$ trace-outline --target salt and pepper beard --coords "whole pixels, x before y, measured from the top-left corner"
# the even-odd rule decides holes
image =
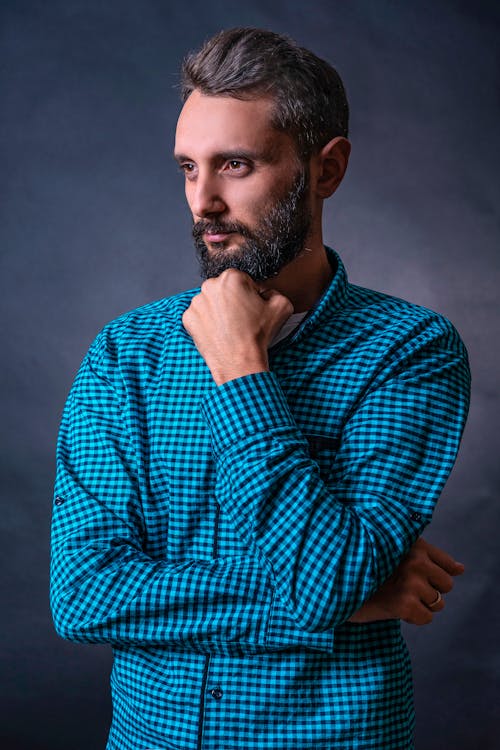
[[[202,220],[195,223],[192,230],[202,278],[216,277],[229,268],[234,268],[249,274],[254,281],[262,281],[277,275],[283,267],[299,256],[305,248],[305,243],[310,232],[312,221],[308,198],[309,175],[307,168],[301,168],[287,193],[273,204],[256,229],[251,229],[237,222],[222,222]],[[209,250],[202,237],[207,232],[214,234],[232,232],[240,234],[247,240],[237,248],[229,250],[225,248],[226,242],[212,243]]]

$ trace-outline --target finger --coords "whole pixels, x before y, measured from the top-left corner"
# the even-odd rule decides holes
[[[421,608],[413,615],[411,619],[407,620],[410,624],[421,625],[427,625],[432,623],[435,613],[422,604]]]
[[[415,625],[425,625],[430,624],[433,620],[434,612],[428,608],[424,602],[417,602],[419,603],[414,603],[410,610],[401,618],[407,623]]]
[[[428,580],[430,585],[442,593],[450,593],[454,586],[453,576],[445,571],[443,568],[438,565],[433,563],[432,566],[428,573]]]
[[[423,538],[418,541],[423,543],[431,560],[448,573],[453,576],[460,575],[464,572],[465,566],[461,563],[457,561],[450,555],[443,550],[427,542]]]
[[[413,579],[411,585],[404,583],[403,594],[401,601],[401,617],[407,622],[414,624],[427,624],[432,621],[432,615],[439,613],[445,608],[445,601],[441,591],[425,578],[418,577]]]
[[[189,308],[183,313],[182,318],[182,322],[184,327],[187,332],[190,332],[191,328],[192,316],[192,310]]]
[[[268,289],[264,288],[265,289],[258,289],[258,293],[264,300],[269,301],[281,299],[289,301],[287,297],[286,297],[281,293],[277,290],[272,288]]]
[[[437,600],[436,590],[429,586],[425,592],[421,594],[421,598],[410,597],[402,615],[402,619],[406,622],[417,625],[423,625],[430,624],[433,620],[434,616],[444,609],[445,605],[444,599],[442,598],[432,606],[428,606]]]
[[[445,606],[445,601],[441,594],[438,590],[429,587],[428,592],[426,592],[425,597],[422,602],[426,607],[429,610],[434,614],[439,612],[443,610]]]
[[[217,285],[217,277],[211,277],[204,280],[200,287],[200,291],[201,295],[206,295],[206,294],[210,292],[213,287]],[[195,295],[194,299],[200,295]]]
[[[239,286],[245,286],[258,292],[259,288],[257,284],[247,273],[235,268],[228,268],[222,272],[219,276],[206,280],[208,281],[212,280],[216,284],[235,284]]]

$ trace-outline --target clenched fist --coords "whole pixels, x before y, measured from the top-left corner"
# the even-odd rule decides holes
[[[269,370],[267,349],[274,336],[293,312],[293,306],[289,299],[275,290],[263,290],[246,274],[235,269],[228,269],[216,278],[207,279],[202,285],[200,294],[194,297],[183,316],[183,323],[210,370],[217,385],[248,374]]]

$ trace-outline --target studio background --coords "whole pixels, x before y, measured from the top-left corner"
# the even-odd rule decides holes
[[[1,201],[2,409],[2,616],[0,702],[0,746],[5,750],[90,750],[104,748],[110,716],[109,679],[111,656],[108,647],[70,645],[54,635],[48,604],[49,532],[56,437],[61,411],[75,373],[90,342],[105,323],[128,309],[199,284],[181,178],[171,157],[174,128],[180,105],[176,84],[181,57],[220,28],[254,24],[288,34],[334,64],[345,81],[351,107],[352,160],[343,185],[326,206],[326,241],[340,252],[352,281],[431,307],[452,319],[469,349],[473,378],[473,400],[459,458],[426,537],[454,554],[467,568],[443,611],[428,628],[404,627],[414,666],[417,718],[417,750],[492,750],[499,747],[499,599],[496,587],[500,524],[498,439],[499,299],[499,12],[494,3],[451,0],[408,2],[253,0],[240,6],[228,0],[171,3],[158,0],[65,0],[27,1],[3,0],[0,6]]]

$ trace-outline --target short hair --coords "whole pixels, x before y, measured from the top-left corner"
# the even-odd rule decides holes
[[[306,160],[336,136],[348,137],[349,108],[343,83],[337,71],[328,63],[286,36],[258,28],[235,28],[220,32],[205,42],[200,50],[187,55],[182,66],[182,98],[184,102],[195,89],[206,95],[234,97],[245,100],[266,96],[274,100],[273,127],[289,133],[296,142],[300,159]]]

